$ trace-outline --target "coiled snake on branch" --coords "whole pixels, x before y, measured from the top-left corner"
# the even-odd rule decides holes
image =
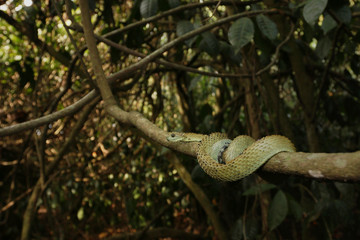
[[[290,140],[284,136],[276,135],[267,136],[256,141],[248,135],[241,135],[232,140],[228,139],[225,133],[213,133],[209,135],[205,135],[192,133],[184,133],[172,132],[167,138],[168,141],[173,142],[199,142],[197,153],[197,158],[200,166],[207,174],[216,179],[224,181],[236,181],[245,177],[253,173],[269,159],[273,156],[280,152],[294,152],[296,151],[294,146]]]

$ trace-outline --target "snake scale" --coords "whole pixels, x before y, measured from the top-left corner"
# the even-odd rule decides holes
[[[241,135],[232,140],[228,139],[225,133],[213,133],[209,135],[205,135],[192,133],[183,133],[173,132],[168,135],[167,140],[171,142],[199,142],[197,153],[197,158],[200,166],[207,174],[216,179],[224,181],[237,181],[253,173],[269,159],[273,156],[280,152],[296,152],[295,147],[289,139],[283,136],[277,135],[266,136],[256,141],[256,140],[249,136],[245,135]]]

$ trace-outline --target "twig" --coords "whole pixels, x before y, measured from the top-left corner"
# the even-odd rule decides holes
[[[316,112],[318,108],[320,101],[322,95],[325,90],[325,84],[328,80],[327,78],[329,73],[332,61],[334,58],[337,40],[339,35],[339,33],[342,28],[343,24],[340,24],[337,29],[332,44],[332,48],[329,57],[322,75],[319,88],[319,92],[314,102],[314,103],[311,115],[310,118],[313,122],[316,116]]]
[[[220,5],[222,1],[223,0],[219,0],[214,9],[212,12],[212,14],[207,18],[202,21],[205,22],[209,20],[214,16],[216,11]]]
[[[269,69],[278,61],[278,59],[281,47],[287,43],[290,39],[293,33],[294,33],[295,27],[293,23],[291,25],[291,29],[285,39],[277,46],[275,51],[275,55],[272,60],[267,66],[262,69],[258,70],[255,75],[255,76],[259,76],[260,75]]]
[[[225,78],[233,78],[246,77],[250,77],[250,75],[248,74],[239,74],[219,73],[215,73],[199,70],[195,68],[190,67],[160,59],[156,59],[155,62],[157,63],[168,67],[174,69],[187,72],[191,72],[207,76]],[[143,58],[147,56],[147,55],[141,53],[114,42],[102,36],[96,35],[95,36],[98,40],[107,44],[110,46],[129,54],[139,57]]]
[[[224,24],[246,16],[249,17],[254,16],[260,14],[274,14],[280,12],[276,9],[271,9],[267,10],[259,10],[248,12],[244,12],[233,15],[219,20],[215,22],[201,27],[187,33],[183,35],[164,45],[142,59],[138,62],[126,68],[121,70],[113,75],[114,78],[121,77],[125,74],[136,71],[143,68],[150,62],[161,56],[162,54],[178,44],[186,40],[198,35],[211,29]]]
[[[87,120],[89,115],[95,106],[101,99],[98,97],[85,108],[72,130],[68,138],[54,160],[48,165],[44,176],[49,176],[54,170],[58,165],[61,160],[66,153],[68,153],[68,149],[73,145],[73,141],[80,131]],[[33,189],[32,193],[30,197],[25,211],[21,235],[21,240],[28,240],[32,222],[35,213],[35,209],[37,201],[41,194],[42,190],[42,186],[40,178],[35,185]],[[48,181],[45,186],[50,183]]]
[[[76,55],[80,61],[80,63],[83,69],[82,69],[83,71],[86,75],[89,81],[92,82],[92,79],[87,69],[82,56],[81,51],[77,45],[69,30],[69,28],[66,24],[59,9],[57,3],[59,2],[55,0],[52,0],[53,5],[57,14],[61,21],[70,40],[75,49]]]
[[[174,153],[169,152],[166,156],[169,161],[173,164],[179,175],[182,180],[194,195],[197,200],[200,204],[206,213],[210,220],[217,234],[218,239],[224,240],[228,238],[227,233],[218,215],[214,210],[211,202],[208,198],[204,192],[199,186],[199,185],[193,182],[191,176],[184,166],[182,165],[180,161]]]
[[[102,36],[106,38],[111,36],[114,35],[122,33],[136,27],[141,26],[146,24],[176,13],[181,12],[188,9],[192,9],[202,7],[216,5],[218,4],[218,1],[204,1],[206,2],[196,3],[191,3],[174,8],[157,15],[150,17],[140,21],[135,22],[123,27],[116,30],[110,32]],[[224,5],[231,5],[235,4],[244,6],[253,4],[261,1],[258,0],[252,1],[237,2],[239,1],[234,2],[233,0],[223,0],[222,3]]]
[[[13,200],[9,202],[4,206],[1,208],[0,212],[3,212],[7,210],[13,206],[14,206],[16,202],[20,200],[29,194],[34,189],[30,188],[28,189]]]
[[[116,80],[121,79],[123,80],[135,74],[137,71],[169,49],[180,43],[212,28],[226,23],[237,19],[246,16],[251,16],[259,14],[273,14],[279,11],[275,9],[271,9],[269,10],[261,10],[236,14],[200,28],[187,33],[168,43],[163,46],[147,56],[145,58],[138,62],[125,69],[123,69],[118,72],[113,74],[107,78],[110,84]],[[0,129],[0,137],[15,134],[25,130],[31,129],[48,123],[77,112],[97,96],[97,92],[93,89],[91,92],[74,104],[53,114],[48,115],[43,117]]]

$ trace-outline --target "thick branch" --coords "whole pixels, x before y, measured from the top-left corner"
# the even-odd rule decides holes
[[[291,153],[280,153],[274,156],[263,166],[262,170],[277,173],[298,175],[319,180],[329,180],[345,182],[360,182],[360,151],[352,153],[305,153],[301,152]],[[129,112],[129,121],[133,123],[134,126],[151,139],[162,145],[190,156],[196,157],[197,143],[193,142],[185,143],[167,141],[166,137],[169,133],[159,128],[139,113],[135,112]]]
[[[327,154],[321,153],[317,154],[307,153],[282,153],[277,155],[270,159],[263,169],[267,171],[301,175],[312,178],[342,181],[360,181],[360,162],[356,161],[360,158],[360,152],[352,153]],[[135,112],[124,112],[115,105],[113,111],[117,120],[124,124],[129,124],[140,130],[148,137],[162,145],[192,156],[196,156],[196,143],[170,143],[165,139],[168,133],[158,128],[139,113]],[[190,32],[180,37],[158,49],[137,63],[107,78],[110,83],[119,78],[125,78],[143,67],[148,63],[161,55],[161,54],[177,44],[183,41],[212,28],[244,16],[250,16],[262,13],[274,13],[278,10],[266,10],[262,11],[247,12],[234,15]],[[47,116],[28,122],[0,129],[0,136],[17,133],[21,131],[39,126],[76,112],[93,99],[97,94],[94,90],[85,97],[73,105],[63,110]]]
[[[290,153],[283,152],[272,157],[261,169],[265,171],[284,174],[295,175],[321,180],[328,180],[346,182],[360,182],[360,151],[350,153],[306,153],[302,152]],[[196,143],[179,143],[168,146],[180,152],[196,157]],[[185,153],[184,149],[188,150]]]
[[[271,158],[264,166],[262,169],[266,171],[287,174],[304,176],[305,177],[322,180],[329,180],[345,182],[356,182],[360,181],[360,151],[350,153],[306,153],[302,152],[290,153],[280,153]]]
[[[93,27],[91,21],[89,4],[87,0],[80,0],[80,6],[82,18],[82,21],[84,29],[84,33],[87,45],[89,50],[90,58],[94,72],[95,73],[97,86],[99,87],[101,95],[105,103],[105,108],[112,116],[112,108],[117,105],[116,101],[113,95],[109,84],[107,80],[104,72],[102,68],[102,61],[101,61],[93,31]],[[116,108],[124,119],[118,119],[123,122],[126,121],[126,114],[122,109]]]

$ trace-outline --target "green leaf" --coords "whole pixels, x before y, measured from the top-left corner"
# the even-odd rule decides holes
[[[201,79],[201,76],[197,75],[191,79],[188,89],[189,93],[190,92],[192,91],[198,86],[200,85],[198,84]]]
[[[327,16],[326,14],[322,23],[322,26],[321,27],[324,33],[325,34],[326,34],[337,26],[337,23],[336,22],[331,15],[327,14]]]
[[[261,14],[256,16],[256,21],[259,28],[262,34],[265,35],[268,39],[272,40],[276,39],[278,32],[277,26],[276,25],[271,19],[264,15]]]
[[[336,188],[340,193],[341,194],[341,198],[345,201],[349,203],[349,205],[355,203],[356,201],[356,194],[357,196],[354,185],[346,183],[335,182],[334,184]]]
[[[228,37],[230,42],[235,48],[236,53],[240,51],[241,48],[247,44],[253,39],[254,35],[254,26],[250,18],[242,18],[234,22],[230,28],[228,33]]]
[[[156,0],[143,0],[140,5],[140,12],[142,17],[147,18],[152,16],[156,14],[158,10],[158,1]]]
[[[235,51],[233,47],[229,44],[223,41],[220,41],[219,46],[220,49],[219,49],[222,54],[227,58],[238,64],[240,64],[242,59],[241,53],[239,53],[235,54]]]
[[[176,32],[178,36],[181,36],[193,30],[194,30],[194,28],[193,24],[189,21],[183,20],[184,21],[180,21],[177,23]]]
[[[288,212],[288,204],[287,199],[284,193],[280,190],[279,190],[273,199],[270,205],[268,214],[268,218],[269,230],[271,231],[273,230],[281,224],[284,220]]]
[[[309,0],[305,5],[303,11],[303,15],[306,22],[313,26],[317,21],[319,17],[323,12],[327,4],[327,0]]]
[[[170,8],[175,8],[179,6],[180,6],[180,1],[178,0],[168,0],[168,5],[169,3]]]
[[[303,215],[303,211],[301,205],[299,203],[292,199],[289,199],[288,202],[289,206],[289,210],[291,214],[295,217],[296,220],[300,220],[301,219]]]
[[[78,210],[77,215],[78,220],[82,220],[84,217],[84,208],[82,207]]]
[[[214,34],[210,32],[204,32],[202,35],[203,38],[200,44],[200,46],[201,48],[212,56],[216,56],[219,52],[219,43]]]
[[[195,29],[193,24],[189,21],[182,20],[184,21],[178,21],[176,28],[176,32],[178,36],[181,36],[187,33],[188,32],[193,31]],[[193,37],[193,38],[186,40],[185,43],[189,46],[191,46],[194,42],[196,39],[196,37]]]
[[[244,196],[255,195],[259,194],[266,191],[276,188],[276,185],[272,184],[259,184],[257,185],[256,185],[247,190],[243,193]]]
[[[348,5],[344,5],[336,10],[335,9],[335,14],[342,23],[349,24],[351,22],[352,14],[350,9]]]
[[[315,51],[318,56],[322,59],[323,59],[329,54],[332,44],[332,42],[329,37],[323,37],[322,40],[321,38],[317,44]]]

